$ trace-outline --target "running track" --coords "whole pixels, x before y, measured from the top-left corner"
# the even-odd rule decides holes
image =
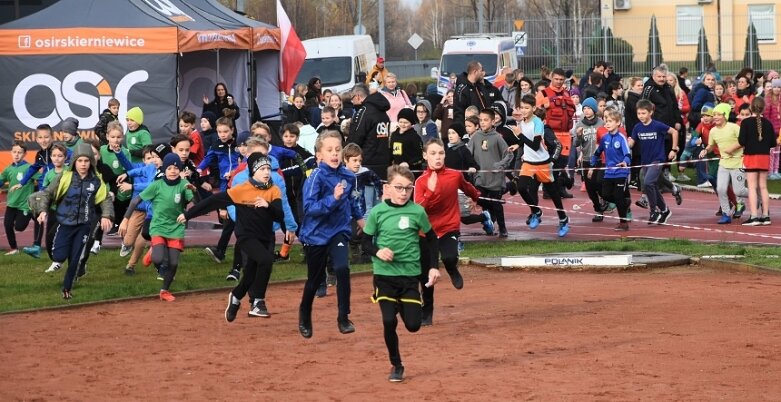
[[[667,225],[649,225],[641,219],[648,218],[648,212],[633,205],[634,220],[628,232],[616,232],[612,229],[617,225],[617,212],[607,215],[602,223],[592,223],[593,210],[585,192],[573,188],[574,199],[563,200],[570,217],[571,232],[561,240],[572,241],[605,240],[622,238],[638,238],[665,239],[676,238],[700,241],[717,241],[781,245],[781,235],[778,230],[781,220],[781,215],[776,215],[773,225],[752,227],[743,226],[735,219],[732,224],[720,225],[716,223],[718,219],[714,214],[718,207],[718,201],[715,194],[692,191],[683,191],[683,205],[676,206],[671,195],[665,193],[665,199],[671,205],[672,215]],[[557,240],[558,222],[551,200],[541,200],[541,207],[545,209],[542,224],[532,232],[524,223],[529,210],[520,197],[506,195],[505,215],[511,240],[544,239]],[[187,232],[186,241],[189,246],[215,245],[221,230],[205,229],[209,222],[217,222],[213,214],[198,219]],[[486,236],[479,224],[462,227],[463,241],[484,241],[499,238]],[[32,236],[32,223],[25,232],[16,234],[20,247],[30,244]],[[119,238],[106,237],[105,246],[118,248]],[[781,207],[781,201],[771,199],[771,215]],[[0,249],[8,249],[4,231],[0,235]],[[0,199],[0,213],[5,211],[5,194]],[[632,190],[633,201],[639,198],[640,192]],[[743,217],[748,218],[748,210]]]

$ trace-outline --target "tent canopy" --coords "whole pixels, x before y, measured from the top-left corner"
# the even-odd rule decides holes
[[[211,49],[276,50],[280,49],[280,34],[278,28],[243,17],[224,7],[214,0],[198,0],[185,2],[180,0],[61,0],[42,11],[0,26],[0,55],[75,54],[131,54],[178,53]]]

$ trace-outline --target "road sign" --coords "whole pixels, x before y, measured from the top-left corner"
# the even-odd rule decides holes
[[[515,47],[517,56],[523,56],[524,54],[524,48],[519,46],[517,46]]]
[[[364,25],[360,24],[361,25],[355,25],[353,30],[353,34],[356,35],[362,35],[366,34],[366,28]]]
[[[526,47],[527,45],[528,36],[526,32],[524,31],[513,31],[512,33],[512,37],[515,43],[516,48],[517,47]]]
[[[514,19],[514,26],[516,30],[520,30],[523,29],[523,28],[525,21],[520,19],[516,19],[515,21]]]
[[[408,40],[408,44],[414,48],[416,50],[418,49],[423,42],[423,40],[417,33],[413,33],[411,37]]]

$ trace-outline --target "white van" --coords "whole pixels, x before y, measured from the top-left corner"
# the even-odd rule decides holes
[[[439,95],[445,95],[448,89],[449,77],[452,72],[458,75],[466,71],[467,64],[472,60],[476,60],[480,62],[486,74],[485,78],[494,85],[497,80],[504,82],[504,77],[497,77],[504,66],[517,69],[518,63],[513,40],[508,36],[498,36],[490,34],[467,34],[469,35],[454,36],[444,43],[439,70],[437,87]]]
[[[340,94],[351,90],[354,85],[362,82],[359,75],[364,76],[370,71],[375,64],[377,58],[373,41],[370,35],[347,35],[318,38],[302,41],[307,53],[306,60],[296,79],[296,83],[307,83],[311,77],[320,77],[323,90],[329,88],[334,92]]]

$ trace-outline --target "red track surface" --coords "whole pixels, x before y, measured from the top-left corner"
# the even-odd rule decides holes
[[[720,225],[716,223],[718,219],[714,214],[719,208],[717,197],[713,194],[690,191],[683,192],[684,200],[682,205],[676,206],[671,195],[666,194],[665,198],[671,206],[673,214],[667,225],[649,225],[642,220],[648,218],[648,211],[633,206],[634,221],[627,232],[615,232],[613,229],[617,223],[617,213],[607,215],[603,223],[592,223],[593,209],[585,193],[573,188],[574,199],[564,200],[564,204],[570,216],[571,226],[570,233],[562,240],[569,241],[603,240],[622,238],[648,238],[663,239],[676,238],[703,241],[714,241],[756,243],[781,245],[781,237],[778,233],[778,227],[781,223],[777,219],[773,225],[753,227],[742,226],[737,219],[732,224]],[[505,213],[510,239],[518,240],[533,239],[557,239],[557,220],[551,200],[541,200],[541,207],[546,208],[542,224],[534,231],[527,228],[524,222],[529,211],[520,197],[506,195]],[[221,231],[212,229],[192,229],[187,231],[186,240],[188,245],[215,245]],[[490,240],[490,237],[484,235],[479,224],[461,228],[466,241]],[[26,232],[17,234],[20,247],[30,244],[32,236],[32,223]],[[119,239],[106,237],[104,246],[117,247]],[[771,200],[771,215],[781,207],[781,201]],[[197,219],[200,223],[216,222],[216,217],[212,215]],[[0,247],[6,249],[5,233],[1,233]],[[639,192],[632,191],[633,200],[639,199]],[[0,212],[4,212],[4,201]],[[748,210],[743,217],[748,218]]]

